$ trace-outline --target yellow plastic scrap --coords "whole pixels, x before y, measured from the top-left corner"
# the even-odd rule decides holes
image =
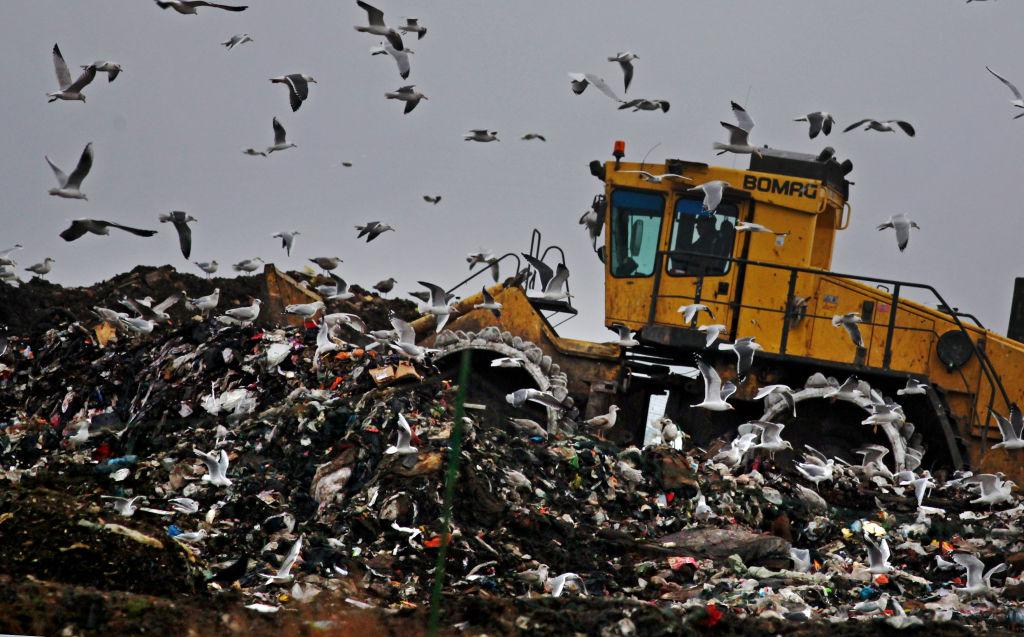
[[[862,527],[864,532],[877,537],[882,537],[887,535],[885,528],[875,522],[865,521]]]

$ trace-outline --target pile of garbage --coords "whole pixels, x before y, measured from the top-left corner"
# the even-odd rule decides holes
[[[724,439],[705,451],[685,444],[685,423],[659,422],[662,433],[650,446],[621,448],[583,432],[550,432],[499,396],[484,400],[472,392],[459,419],[458,365],[409,359],[351,327],[335,351],[316,357],[318,324],[283,329],[223,325],[196,315],[140,337],[122,333],[102,345],[89,321],[66,321],[30,338],[4,337],[0,352],[0,576],[178,599],[233,599],[250,613],[274,620],[330,602],[382,613],[426,613],[439,553],[447,543],[443,589],[445,630],[496,633],[634,635],[703,632],[789,632],[812,626],[841,632],[878,624],[898,630],[941,621],[1001,631],[1024,627],[1021,501],[1007,483],[967,476],[892,475],[882,449],[865,449],[866,464],[852,467],[808,453],[801,471],[790,456],[737,452],[737,442]],[[360,293],[348,309],[367,315],[366,332],[389,329],[388,311],[410,314],[410,305]],[[451,459],[459,464],[449,528],[443,523],[446,472]]]

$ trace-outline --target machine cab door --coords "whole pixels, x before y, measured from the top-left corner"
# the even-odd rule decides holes
[[[623,189],[616,189],[611,194],[608,209],[606,276],[606,324],[622,323],[637,328],[647,322],[652,293],[665,213],[666,193]]]
[[[738,267],[727,259],[737,254],[738,247],[736,223],[746,202],[721,202],[714,212],[704,211],[701,199],[677,198],[673,203],[667,255],[660,278],[655,322],[670,325],[682,325],[682,318],[678,310],[680,306],[698,302],[707,305],[714,314],[713,319],[702,313],[697,324],[721,324],[732,329],[732,300],[736,297],[737,275]]]

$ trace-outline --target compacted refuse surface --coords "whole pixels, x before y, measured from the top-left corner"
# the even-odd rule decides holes
[[[343,327],[335,350],[315,357],[319,328],[227,325],[179,306],[149,335],[109,334],[89,311],[94,304],[113,308],[119,295],[207,294],[215,283],[222,288],[221,308],[243,305],[259,291],[252,279],[214,281],[151,269],[83,290],[34,283],[2,290],[7,329],[0,350],[0,633],[51,635],[169,634],[310,635],[426,634],[439,551],[447,544],[440,601],[441,635],[675,635],[964,634],[1016,632],[1024,628],[1021,505],[1016,490],[995,503],[979,502],[979,485],[963,475],[937,475],[921,499],[882,463],[860,468],[835,463],[832,480],[813,485],[794,469],[794,455],[746,454],[738,463],[728,462],[730,436],[705,449],[665,444],[623,448],[572,428],[548,434],[538,411],[516,408],[468,381],[465,415],[459,419],[459,366],[406,359],[353,328]],[[389,315],[414,319],[414,304],[357,291],[355,297],[330,309],[361,315],[369,331],[390,329]],[[450,460],[458,461],[449,528],[445,526],[445,482]],[[538,420],[539,428],[509,418]]]

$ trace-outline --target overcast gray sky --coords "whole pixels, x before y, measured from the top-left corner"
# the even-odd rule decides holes
[[[169,226],[149,240],[120,234],[65,244],[57,235],[69,219],[86,216],[157,228],[157,213],[182,208],[197,217],[192,258],[229,263],[257,255],[294,269],[310,256],[337,255],[345,259],[342,277],[366,285],[393,274],[405,292],[420,278],[446,284],[465,276],[465,254],[483,246],[499,252],[527,250],[532,227],[566,249],[581,317],[565,325],[565,334],[603,339],[603,275],[576,220],[601,185],[588,174],[587,161],[608,158],[613,139],[626,139],[628,159],[661,142],[652,157],[733,163],[712,154],[731,100],[743,101],[757,123],[752,141],[809,153],[831,144],[854,161],[851,227],[838,238],[834,269],[934,283],[950,302],[1005,331],[1013,277],[1024,274],[1020,253],[1023,120],[1011,121],[1010,92],[984,71],[986,63],[1024,87],[1023,2],[964,2],[960,0],[791,0],[482,2],[378,0],[390,23],[412,14],[430,29],[424,41],[406,40],[415,51],[409,82],[401,80],[391,59],[367,52],[379,39],[353,30],[366,16],[352,0],[251,0],[244,14],[205,9],[196,17],[161,10],[150,0],[3,0],[0,4],[0,110],[6,118],[0,165],[2,244],[23,243],[22,266],[52,255],[58,260],[51,278],[66,285],[91,283],[143,263],[199,272],[183,260]],[[622,112],[596,91],[572,95],[566,72],[594,72],[621,88],[621,73],[606,57],[622,49],[640,55],[629,96],[669,99],[670,113]],[[102,76],[87,89],[88,103],[46,103],[45,93],[56,89],[49,50],[56,41],[73,68],[102,58],[122,62],[126,71],[111,85]],[[793,117],[818,109],[834,112],[842,125],[865,117],[906,118],[915,124],[919,136],[854,133],[811,141]],[[83,188],[89,202],[47,196],[54,182],[43,155],[70,171],[88,141],[94,142],[96,163]],[[285,89],[267,79],[288,72],[306,72],[320,80],[299,113],[290,113]],[[903,255],[875,226],[896,212],[907,212],[923,226]],[[243,147],[270,145],[275,114],[299,148],[261,159],[241,155]],[[414,82],[430,98],[407,117],[383,92]],[[368,245],[355,240],[354,223],[383,220],[399,228]],[[269,235],[285,227],[303,231],[290,260]],[[465,130],[485,127],[499,131],[500,143],[480,144],[462,141]],[[245,31],[257,41],[228,51],[218,43]],[[518,141],[527,130],[545,133],[548,144]],[[422,202],[423,194],[444,195],[437,207]]]

